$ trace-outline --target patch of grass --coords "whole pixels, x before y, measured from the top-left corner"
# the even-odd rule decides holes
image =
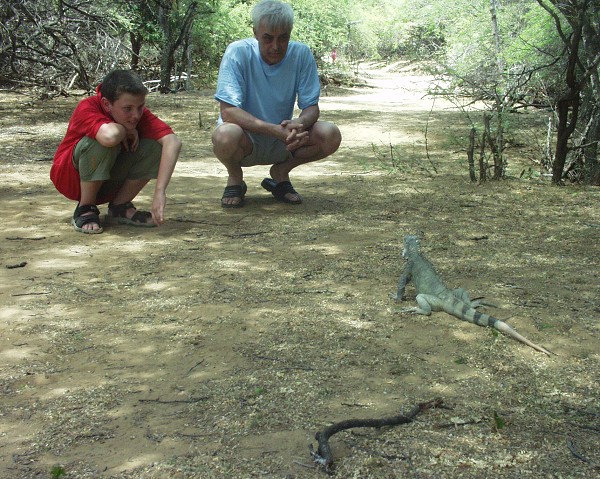
[[[437,172],[437,168],[430,159],[428,167],[416,154],[408,154],[404,151],[401,151],[399,147],[392,144],[384,145],[379,146],[371,142],[371,148],[373,152],[373,158],[369,158],[361,162],[364,169],[373,168],[384,171],[388,174],[401,173],[417,170],[426,174],[432,178]]]
[[[66,471],[62,466],[58,465],[54,466],[53,466],[50,472],[51,476],[52,479],[58,479],[61,477],[66,475]]]
[[[497,432],[505,428],[507,423],[505,419],[500,416],[496,411],[494,411],[493,416],[493,426],[495,431]]]
[[[389,174],[402,171],[402,165],[399,159],[399,156],[396,152],[396,147],[391,144],[379,147],[373,143],[371,143],[374,158],[374,162],[367,161],[364,163],[368,163],[368,166],[383,170]]]
[[[541,323],[538,327],[539,330],[541,331],[546,329],[550,329],[554,328],[554,325],[546,323]]]
[[[259,396],[263,395],[265,392],[265,388],[261,387],[256,387],[254,390],[254,396],[258,397]]]

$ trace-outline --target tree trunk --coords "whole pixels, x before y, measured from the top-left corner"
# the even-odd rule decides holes
[[[482,137],[480,145],[479,158],[479,182],[482,183],[486,182],[487,178],[487,163],[485,160],[485,146],[487,142],[487,132],[489,129],[489,116],[484,113],[484,128],[482,133]]]
[[[599,108],[594,105],[589,114],[590,119],[586,133],[583,139],[582,149],[584,182],[591,185],[600,186],[600,163],[598,157],[599,150],[598,145],[600,138],[600,113]]]
[[[469,174],[471,182],[476,182],[477,180],[475,173],[474,157],[475,143],[476,129],[472,128],[469,135],[469,147],[467,152],[468,158]]]
[[[579,56],[582,28],[582,24],[577,24],[578,28],[574,28],[571,38],[567,46],[568,54],[567,62],[566,83],[568,88],[567,93],[560,98],[557,104],[557,114],[558,118],[557,127],[557,141],[553,166],[552,182],[557,185],[562,183],[564,168],[570,150],[569,143],[577,124],[579,113],[580,97],[582,85],[577,80],[577,70],[579,62]],[[573,19],[572,24],[577,23]]]
[[[160,73],[160,93],[168,93],[170,90],[170,82],[172,67],[172,41],[171,24],[170,20],[171,10],[162,5],[159,8],[158,18],[163,34],[163,41],[161,50]]]
[[[549,0],[562,16],[560,16],[542,0],[537,0],[538,4],[548,12],[553,18],[560,36],[565,46],[566,58],[565,93],[558,100],[556,106],[558,120],[557,127],[557,139],[554,160],[552,166],[552,183],[561,185],[563,178],[565,165],[571,148],[571,143],[579,120],[582,95],[590,78],[597,71],[599,59],[597,53],[592,50],[586,52],[585,43],[590,39],[586,38],[589,34],[592,40],[598,34],[590,23],[590,17],[596,13],[593,9],[598,2],[585,0],[565,2],[561,0]],[[564,21],[569,25],[570,33],[563,26]]]
[[[586,89],[586,93],[583,99],[584,101],[581,113],[582,120],[588,124],[583,142],[584,174],[584,182],[591,185],[600,186],[600,161],[598,156],[599,152],[600,132],[600,106],[597,101],[600,96],[600,75],[597,67],[591,61],[587,66],[591,72],[589,83],[590,87]],[[588,58],[593,58],[594,54],[600,52],[600,34],[598,22],[594,23],[591,15],[586,17],[583,29],[583,47]]]
[[[504,70],[504,62],[501,55],[501,43],[497,17],[497,0],[490,0],[490,9],[492,25],[492,29],[494,38],[496,59],[498,71],[501,75]]]
[[[186,75],[185,88],[186,91],[190,91],[193,89],[191,80],[192,76],[193,61],[192,52],[192,42],[193,40],[192,29],[190,28],[187,36],[185,48],[186,71]]]
[[[130,32],[131,51],[131,55],[130,68],[133,70],[137,70],[139,66],[140,54],[142,46],[142,36],[139,34],[134,32]]]
[[[494,172],[493,179],[497,180],[502,179],[504,175],[502,153],[502,146],[497,143],[503,139],[502,126],[500,122],[497,127],[497,131],[495,137],[491,131],[491,116],[488,114],[484,114],[484,129],[486,134],[487,142],[490,148],[494,162]]]
[[[172,19],[173,8],[178,8],[178,2],[164,2],[159,9],[159,21],[163,34],[163,44],[161,54],[161,92],[166,93],[171,91],[170,86],[172,72],[175,66],[175,55],[176,51],[188,37],[190,31],[195,17],[198,4],[198,1],[193,1],[188,5],[182,21],[173,26]]]
[[[504,130],[503,115],[501,109],[498,109],[497,114],[497,120],[496,143],[495,141],[496,149],[494,159],[495,165],[494,178],[498,180],[505,178],[506,166],[506,158],[504,154]]]

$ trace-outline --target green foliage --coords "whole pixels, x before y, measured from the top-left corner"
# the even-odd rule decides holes
[[[509,42],[505,40],[505,57],[507,61],[518,63],[526,63],[537,62],[541,64],[549,60],[548,54],[556,52],[557,48],[561,48],[555,25],[550,15],[542,9],[531,5],[530,8],[523,8],[521,12],[521,18],[514,18],[514,21],[518,22],[520,29],[516,38]]]
[[[265,388],[258,386],[256,387],[255,387],[253,392],[254,394],[254,396],[262,396],[265,392]]]
[[[195,60],[196,68],[195,72],[201,79],[202,83],[209,82],[218,68],[222,56],[228,44],[235,40],[252,36],[252,29],[250,19],[250,13],[251,5],[245,2],[236,0],[223,0],[219,2],[215,2],[214,13],[200,15],[194,25],[193,32],[193,56]]]
[[[303,0],[294,3],[295,23],[293,34],[294,38],[309,45],[316,58],[328,55],[332,49],[342,45],[348,22],[349,5],[347,0],[333,0],[326,2],[319,0]]]
[[[112,5],[108,6],[108,11],[113,18],[117,20],[122,32],[127,34],[132,33],[137,34],[146,42],[153,44],[157,44],[162,38],[156,15],[156,6],[149,2],[134,2],[126,0],[120,0]]]
[[[66,471],[62,466],[58,465],[54,466],[53,466],[50,472],[51,476],[52,479],[58,479],[63,476],[66,475]]]
[[[390,173],[398,172],[402,167],[396,152],[396,148],[391,144],[380,147],[372,143],[371,145],[374,156],[374,161],[368,163],[368,167],[374,167]]]
[[[505,428],[506,426],[506,420],[499,415],[496,411],[494,411],[493,416],[493,423],[494,429],[495,431],[499,431]]]
[[[481,1],[456,10],[456,17],[446,25],[445,34],[447,45],[445,63],[453,73],[454,80],[466,79],[475,83],[479,83],[484,79],[495,69],[496,61],[493,51],[493,40],[489,10],[489,5],[484,6]]]
[[[421,0],[405,0],[400,8],[393,10],[387,18],[394,19],[390,22],[385,21],[381,28],[391,29],[395,38],[395,43],[384,43],[380,44],[380,48],[391,56],[401,55],[419,59],[441,51],[446,42],[445,38],[447,25],[445,18],[452,7],[444,7],[439,3]]]

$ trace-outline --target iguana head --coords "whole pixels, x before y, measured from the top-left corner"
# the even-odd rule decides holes
[[[420,251],[420,243],[419,238],[415,235],[406,235],[404,239],[404,246],[402,254],[403,258],[408,259],[411,254],[418,254]]]

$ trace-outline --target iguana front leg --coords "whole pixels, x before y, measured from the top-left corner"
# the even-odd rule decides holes
[[[401,276],[399,280],[397,291],[395,294],[390,294],[390,297],[397,301],[401,301],[405,299],[405,291],[406,285],[410,282],[411,278],[410,267],[407,265]]]

